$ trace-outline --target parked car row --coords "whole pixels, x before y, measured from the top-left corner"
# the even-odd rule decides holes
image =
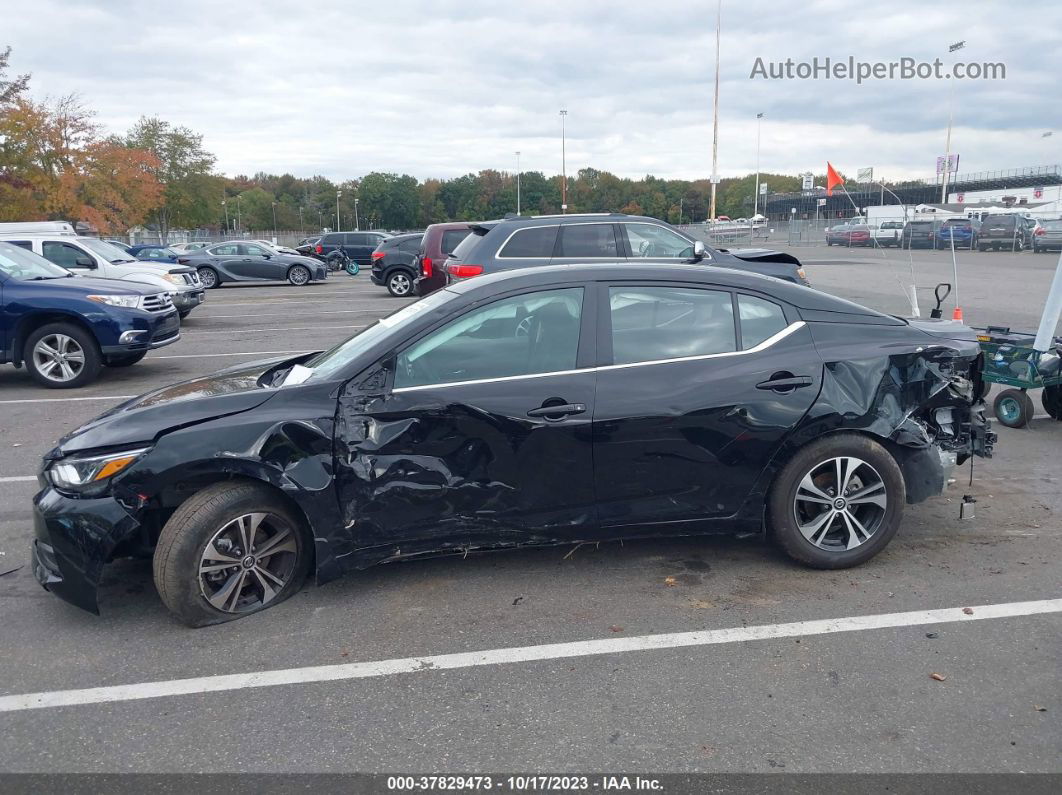
[[[826,245],[859,246],[947,249],[953,247],[979,251],[996,250],[1022,251],[1030,248],[1037,252],[1060,245],[1049,232],[1057,234],[1058,226],[1049,229],[1044,225],[1058,222],[1043,222],[1016,214],[999,213],[987,215],[981,218],[917,219],[906,222],[898,221],[883,221],[869,225],[860,220],[846,222],[829,227],[825,231]]]

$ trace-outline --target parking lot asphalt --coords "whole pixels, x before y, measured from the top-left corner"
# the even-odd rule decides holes
[[[1058,453],[1062,427],[1041,414],[1028,430],[1001,429],[996,458],[978,463],[972,487],[965,468],[947,495],[908,509],[901,531],[886,551],[858,569],[826,573],[797,567],[756,538],[683,539],[472,555],[383,566],[300,594],[267,612],[224,625],[192,631],[171,619],[152,588],[150,561],[121,560],[107,569],[97,618],[44,593],[25,566],[0,578],[0,771],[475,771],[1062,772],[1062,614],[1056,610],[966,621],[960,610],[1062,598],[1062,504]],[[323,349],[402,304],[361,275],[308,286],[241,286],[216,289],[183,325],[182,340],[123,370],[107,371],[89,388],[71,392],[40,390],[23,371],[0,367],[0,572],[27,561],[36,462],[58,437],[130,395],[277,352]],[[968,322],[1034,327],[1055,260],[1052,255],[971,254],[961,260],[963,305]],[[795,247],[816,286],[885,311],[904,313],[907,304],[878,252]],[[297,673],[270,687],[233,686],[209,692],[216,676],[489,651],[490,662],[448,669],[426,661],[411,671],[299,683]],[[4,706],[2,696],[150,683],[136,698],[40,709]],[[733,629],[734,637],[709,644],[646,649],[653,635]],[[919,286],[929,287],[952,267],[948,252],[914,252]],[[816,634],[755,637],[754,628],[838,618],[838,627]],[[539,649],[546,644],[629,639],[612,651],[567,657]],[[854,628],[840,620],[903,613],[894,627]],[[166,697],[165,685],[184,678],[203,682],[198,691]],[[949,608],[956,620],[917,620],[906,613]],[[977,497],[975,519],[959,520],[961,495]]]

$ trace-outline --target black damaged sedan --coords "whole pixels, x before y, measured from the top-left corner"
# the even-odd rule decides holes
[[[860,565],[883,549],[897,531],[905,506],[941,493],[951,468],[974,455],[989,456],[994,438],[983,415],[978,347],[971,332],[960,324],[904,321],[801,286],[738,271],[691,266],[575,265],[504,272],[457,284],[404,308],[326,352],[230,369],[134,398],[65,437],[43,462],[35,505],[34,572],[46,589],[82,608],[97,612],[97,588],[104,564],[119,556],[152,555],[156,585],[165,604],[185,623],[196,626],[225,621],[275,605],[296,591],[311,571],[320,583],[379,562],[481,549],[718,532],[764,531],[794,559],[816,568]]]

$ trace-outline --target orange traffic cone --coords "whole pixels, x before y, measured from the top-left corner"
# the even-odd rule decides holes
[[[963,315],[961,307],[956,306],[953,311],[953,320],[963,322]]]

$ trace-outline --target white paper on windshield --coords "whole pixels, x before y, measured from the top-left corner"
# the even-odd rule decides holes
[[[307,380],[314,372],[312,368],[308,368],[300,364],[295,364],[284,379],[283,386],[295,385],[300,384]]]

